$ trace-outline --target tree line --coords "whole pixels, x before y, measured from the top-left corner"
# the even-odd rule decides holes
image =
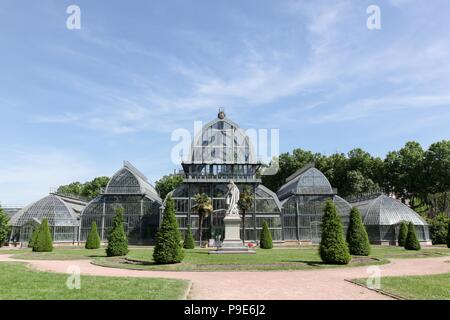
[[[314,163],[317,169],[323,172],[330,182],[332,186],[337,188],[338,194],[343,197],[348,197],[366,193],[381,192],[394,195],[418,211],[425,211],[431,215],[441,212],[450,213],[450,140],[443,140],[432,144],[426,151],[418,142],[413,141],[407,142],[401,150],[389,152],[384,159],[374,156],[360,148],[354,149],[347,153],[336,153],[329,156],[300,149],[295,149],[290,153],[283,153],[278,157],[279,171],[273,176],[262,176],[262,181],[265,186],[275,192],[285,183],[286,178],[302,167],[309,163]]]

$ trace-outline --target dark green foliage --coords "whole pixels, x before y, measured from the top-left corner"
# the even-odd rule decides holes
[[[97,230],[97,226],[95,220],[93,223],[92,221],[91,229],[88,235],[87,242],[86,240],[85,247],[87,249],[96,249],[100,248],[100,243],[101,245],[100,238],[100,237]]]
[[[398,243],[399,246],[404,247],[406,243],[406,239],[408,234],[408,226],[406,222],[402,222],[400,226],[399,232]]]
[[[273,247],[272,241],[272,237],[271,233],[269,229],[268,223],[265,221],[263,221],[263,227],[260,236],[260,248],[263,249],[272,249]]]
[[[181,241],[181,236],[176,219],[174,206],[174,202],[171,196],[167,196],[162,223],[157,235],[156,245],[154,249],[153,256],[154,261],[159,264],[172,264],[181,262],[184,257]]]
[[[450,248],[450,222],[449,220],[447,231],[447,247]]]
[[[350,219],[349,226],[347,232],[347,241],[350,253],[351,255],[368,256],[371,250],[367,232],[362,222],[359,210],[356,208],[352,208],[350,215]]]
[[[445,244],[447,243],[448,223],[450,221],[446,214],[442,213],[437,215],[433,218],[432,219],[428,219],[430,235],[431,240],[433,245],[440,244]]]
[[[1,248],[6,241],[10,231],[10,226],[8,222],[9,220],[5,213],[4,213],[2,208],[0,206],[0,246]]]
[[[242,192],[240,192],[240,197],[238,202],[238,206],[242,213],[242,238],[245,243],[245,232],[246,226],[245,228],[246,214],[247,210],[248,210],[252,207],[254,200],[253,193],[251,189],[247,186],[244,186]]]
[[[168,193],[174,190],[181,185],[183,181],[183,177],[180,175],[175,174],[171,174],[171,175],[164,176],[164,177],[157,181],[155,185],[155,189],[158,191],[159,195],[164,200]]]
[[[188,225],[188,228],[185,234],[185,236],[183,246],[184,249],[194,249],[195,247],[194,238],[191,229],[190,225]]]
[[[328,200],[325,205],[324,214],[322,222],[322,234],[319,249],[320,258],[326,263],[333,264],[347,264],[351,261],[351,256],[349,252],[348,246],[345,240],[342,224],[334,203],[330,200]]]
[[[408,232],[405,244],[405,249],[410,250],[420,250],[421,248],[420,244],[417,237],[414,224],[411,221],[408,226]]]
[[[33,248],[34,244],[35,242],[36,244],[36,240],[39,232],[40,231],[40,227],[38,226],[36,226],[33,230],[31,237],[28,243],[28,247],[31,248]]]
[[[102,177],[97,177],[90,181],[84,183],[76,182],[71,183],[67,185],[62,185],[57,189],[57,193],[76,196],[84,198],[90,200],[98,196],[102,192],[100,191],[108,185],[109,178],[104,176]]]
[[[108,257],[117,256],[125,256],[128,252],[128,241],[127,236],[124,229],[123,219],[124,209],[120,207],[116,209],[116,214],[113,221],[113,228],[109,232],[107,237],[108,241],[108,245],[106,249],[106,253]]]
[[[49,252],[53,251],[52,237],[50,231],[50,229],[48,225],[48,220],[44,218],[39,228],[35,241],[33,241],[33,252]]]

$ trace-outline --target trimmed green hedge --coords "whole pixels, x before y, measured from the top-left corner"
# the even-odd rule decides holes
[[[414,224],[411,221],[408,226],[408,232],[405,244],[405,249],[410,250],[420,250],[421,248],[420,244],[417,237]]]
[[[272,237],[266,220],[263,221],[263,226],[262,231],[260,235],[260,248],[263,249],[271,249],[273,248]]]
[[[33,242],[32,252],[52,252],[53,250],[52,235],[51,237],[50,229],[48,224],[48,220],[45,218],[42,222],[37,233],[36,237]]]
[[[98,234],[96,222],[94,220],[91,225],[91,229],[88,235],[87,242],[86,240],[85,247],[87,249],[96,249],[100,248],[101,243],[99,234]]]
[[[185,236],[183,244],[183,248],[186,249],[194,249],[195,247],[194,237],[193,236],[190,225],[188,225],[188,228],[185,234]]]
[[[113,227],[108,234],[107,238],[108,240],[108,245],[106,249],[106,253],[108,257],[117,256],[125,256],[128,252],[128,241],[127,236],[124,229],[123,218],[124,208],[120,207],[116,209],[116,215],[113,221]]]
[[[356,208],[352,208],[350,215],[350,219],[349,226],[347,232],[347,241],[349,248],[350,254],[355,255],[363,256],[367,256],[370,254],[371,250],[367,232],[363,224],[359,210]]]

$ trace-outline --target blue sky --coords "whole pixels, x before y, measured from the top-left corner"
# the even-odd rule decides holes
[[[218,106],[224,107],[228,116],[244,128],[279,128],[281,152],[298,147],[324,153],[346,152],[355,147],[361,147],[375,155],[384,156],[388,151],[400,148],[408,140],[418,140],[425,148],[432,142],[450,138],[450,3],[444,0],[424,1],[395,0],[385,1],[263,1],[259,0],[133,1],[32,1],[2,0],[0,7],[0,202],[4,204],[26,204],[43,196],[53,187],[78,180],[83,182],[99,175],[111,175],[121,167],[123,160],[129,160],[153,181],[179,168],[170,161],[172,131],[178,128],[193,129],[193,120],[208,121],[216,117]],[[76,3],[81,9],[81,30],[70,31],[66,27],[66,7]],[[368,30],[366,8],[373,3],[381,8],[381,30]]]

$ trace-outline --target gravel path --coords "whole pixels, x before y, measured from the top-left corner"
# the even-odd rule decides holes
[[[137,277],[175,278],[189,280],[193,283],[189,298],[194,299],[252,300],[261,299],[354,299],[362,300],[371,299],[391,299],[391,298],[345,281],[345,279],[365,278],[370,275],[365,267],[342,268],[315,270],[242,272],[185,272],[129,270],[103,267],[91,264],[89,260],[56,261],[44,260],[13,260],[10,255],[0,255],[0,261],[17,261],[26,262],[38,270],[65,273],[69,266],[79,266],[82,274],[91,275]],[[437,258],[407,259],[392,259],[390,264],[378,266],[381,271],[381,276],[420,275],[444,273],[450,272],[450,257],[439,257]]]

